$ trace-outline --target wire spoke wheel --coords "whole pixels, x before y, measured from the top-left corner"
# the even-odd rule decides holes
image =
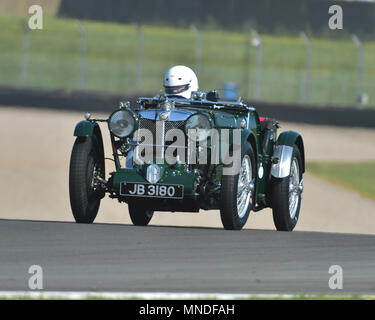
[[[300,194],[299,188],[300,180],[299,167],[297,163],[297,159],[295,158],[294,158],[292,163],[290,176],[289,181],[289,211],[291,219],[294,219],[296,214],[299,202],[299,198]]]
[[[247,221],[254,202],[255,188],[255,172],[256,164],[254,152],[251,144],[248,142],[241,146],[241,166],[238,174],[228,175],[223,174],[221,184],[221,201],[220,214],[222,223],[225,229],[232,230],[241,230]]]
[[[273,219],[277,230],[282,231],[292,231],[295,227],[299,218],[303,188],[302,169],[302,161],[300,152],[297,146],[294,146],[289,176],[282,178],[273,178],[271,184],[271,198],[273,214]]]
[[[241,169],[238,180],[237,193],[237,211],[239,218],[243,218],[250,204],[250,200],[252,196],[252,192],[250,189],[250,184],[252,180],[252,168],[250,158],[248,155],[245,155],[242,161]]]

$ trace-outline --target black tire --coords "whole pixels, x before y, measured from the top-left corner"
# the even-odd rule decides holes
[[[134,226],[147,226],[153,217],[154,211],[150,210],[144,206],[144,204],[140,201],[142,200],[130,200],[128,204],[128,209],[131,220]]]
[[[94,169],[95,168],[104,179],[105,174],[104,163],[104,158],[99,148],[98,142],[95,136],[91,137],[77,137],[73,147],[70,163],[69,184],[70,202],[73,215],[76,222],[81,223],[89,224],[93,223],[99,210],[100,202],[104,195],[104,190],[97,186],[92,188]]]
[[[223,226],[226,230],[241,230],[246,223],[249,216],[251,210],[254,204],[255,194],[255,190],[252,191],[247,209],[245,214],[241,217],[238,212],[237,201],[237,193],[239,177],[239,174],[233,175],[224,175],[223,173],[221,183],[221,192],[220,199],[221,197],[220,213],[221,219]],[[246,154],[250,158],[252,178],[251,179],[256,179],[256,165],[255,156],[251,143],[247,142],[241,146],[241,164]]]
[[[272,178],[271,185],[271,199],[273,214],[273,218],[275,226],[278,231],[292,231],[295,227],[298,221],[301,205],[302,194],[300,193],[298,194],[296,210],[295,214],[291,214],[289,203],[289,185],[291,177],[291,173],[289,176],[281,179],[276,178]],[[291,166],[293,165],[293,160],[295,160],[298,166],[299,176],[299,183],[302,179],[302,161],[300,152],[296,144],[294,147]]]

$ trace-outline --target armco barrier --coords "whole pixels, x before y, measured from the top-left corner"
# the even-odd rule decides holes
[[[290,0],[286,1],[276,0],[192,0],[186,1],[164,0],[121,0],[106,0],[106,5],[102,6],[103,0],[62,0],[58,15],[62,17],[67,17],[73,19],[111,21],[126,23],[169,25],[174,27],[179,26],[187,26],[191,24],[202,26],[215,24],[221,28],[228,28],[241,30],[246,26],[255,27],[259,33],[272,33],[282,30],[295,33],[305,30],[318,34],[330,32],[336,35],[338,31],[330,31],[328,27],[328,8],[332,5],[340,5],[344,13],[344,31],[348,33],[355,33],[373,35],[375,24],[374,16],[375,10],[375,3],[371,2],[339,0],[332,1],[324,0]]]
[[[120,101],[129,100],[132,104],[136,101],[138,96],[145,96],[145,94],[126,96],[104,93],[81,91],[70,91],[46,89],[19,88],[15,87],[0,86],[0,105],[9,106],[17,106],[85,112],[110,112],[118,105]],[[259,102],[249,102],[249,104],[255,106],[262,116],[271,117],[282,121],[286,121],[322,125],[345,126],[375,128],[375,109],[360,109],[353,107],[316,106],[289,104],[283,104]]]

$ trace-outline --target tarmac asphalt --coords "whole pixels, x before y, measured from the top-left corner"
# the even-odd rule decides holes
[[[43,270],[43,291],[170,292],[182,292],[199,293],[204,292],[227,293],[276,293],[375,294],[375,235],[361,235],[295,231],[290,233],[265,230],[226,231],[214,228],[170,227],[158,226],[140,227],[118,224],[103,224],[83,225],[67,222],[51,222],[12,220],[0,220],[0,291],[28,291],[29,272],[30,265],[40,265]],[[328,272],[331,265],[340,265],[343,271],[343,290],[331,290],[328,285],[329,278],[333,275]]]

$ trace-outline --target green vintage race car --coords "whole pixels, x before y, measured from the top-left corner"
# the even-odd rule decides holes
[[[140,98],[136,106],[131,107],[128,102],[124,102],[106,119],[92,119],[90,114],[85,114],[86,119],[77,124],[74,133],[76,137],[71,156],[69,182],[71,207],[76,223],[92,223],[97,215],[101,199],[106,195],[128,204],[130,217],[134,225],[145,226],[149,223],[155,211],[198,212],[202,210],[220,210],[221,220],[225,229],[240,230],[245,224],[251,211],[258,211],[268,207],[272,208],[274,222],[277,230],[290,231],[296,226],[300,211],[303,188],[303,174],[305,170],[305,159],[303,139],[296,131],[286,131],[277,136],[278,123],[274,120],[261,118],[254,107],[249,106],[240,101],[221,101],[214,90],[208,93],[194,92],[190,99],[169,97],[162,95],[152,98]],[[106,122],[110,133],[113,158],[116,170],[106,177],[104,146],[99,122]]]

